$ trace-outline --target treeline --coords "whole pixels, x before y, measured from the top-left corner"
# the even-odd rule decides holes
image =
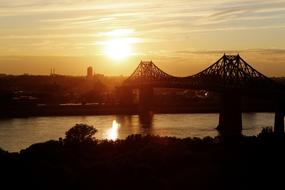
[[[109,77],[101,75],[95,75],[93,78],[57,75],[45,76],[22,75],[18,76],[12,76],[9,75],[0,77],[0,105],[6,105],[7,108],[2,109],[10,109],[10,105],[18,107],[29,106],[43,104],[47,105],[70,104],[86,104],[90,103],[97,104],[112,105],[120,103],[121,99],[130,99],[130,97],[122,97],[122,95],[118,89],[126,78],[122,76],[116,77]],[[187,89],[155,89],[153,102],[159,106],[191,105],[192,106],[209,104],[215,106],[217,105],[217,95],[213,93],[210,94],[205,91],[198,91]],[[133,103],[137,103],[136,100],[138,95],[134,93]],[[209,96],[204,96],[206,92]]]
[[[45,104],[53,104],[76,103],[82,103],[93,102],[98,103],[114,101],[116,86],[120,85],[125,78],[126,77],[109,77],[101,75],[96,75],[92,78],[87,79],[86,77],[66,76],[61,75],[43,76],[22,75],[20,76],[4,76],[0,77],[0,104],[14,104],[18,105]]]
[[[0,150],[1,186],[10,189],[18,187],[30,189],[139,189],[143,190],[150,189],[247,189],[284,189],[283,174],[285,167],[285,150],[285,136],[275,136],[271,129],[266,129],[255,137],[243,137],[235,139],[218,137],[214,138],[206,137],[202,139],[198,138],[190,138],[180,139],[172,137],[167,137],[132,135],[123,140],[111,141],[103,140],[97,141],[93,136],[96,131],[91,126],[77,125],[66,133],[66,137],[57,141],[51,141],[35,144],[17,153],[10,153]]]
[[[92,78],[88,78],[81,76],[67,76],[61,75],[41,76],[25,75],[15,76],[0,76],[0,109],[5,110],[10,109],[14,110],[23,107],[37,105],[81,104],[110,105],[115,105],[121,102],[122,99],[128,99],[130,102],[137,103],[139,95],[134,92],[134,95],[131,100],[130,97],[123,97],[118,88],[127,77],[120,76],[116,77],[111,77],[100,75],[96,75]],[[156,107],[162,106],[173,107],[177,106],[192,107],[206,107],[217,108],[219,105],[219,101],[220,95],[216,93],[203,90],[179,89],[158,88],[160,89],[154,89],[153,105]],[[274,104],[269,100],[246,97],[243,100],[244,110],[248,111],[259,110],[271,110]],[[285,83],[283,78],[274,78],[274,80]]]

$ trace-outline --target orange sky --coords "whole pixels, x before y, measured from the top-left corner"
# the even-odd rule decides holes
[[[285,31],[285,0],[268,1],[264,0],[203,0],[199,1],[189,0],[143,0],[138,2],[129,0],[64,0],[60,1],[54,0],[0,0],[0,73],[19,74],[27,73],[32,74],[49,74],[51,66],[55,68],[57,73],[71,75],[85,75],[86,67],[90,65],[94,67],[95,72],[107,75],[129,75],[135,68],[140,60],[151,60],[168,73],[179,76],[191,75],[213,63],[225,53],[239,53],[250,64],[260,71],[269,76],[285,76],[285,40],[284,35]]]

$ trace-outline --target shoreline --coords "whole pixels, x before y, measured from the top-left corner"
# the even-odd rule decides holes
[[[0,119],[11,118],[39,117],[40,116],[72,116],[95,115],[142,115],[150,112],[148,111],[143,111],[137,106],[104,105],[57,105],[39,106],[35,105],[33,106],[6,106],[0,110]],[[220,109],[216,106],[195,106],[191,107],[179,106],[158,106],[150,108],[153,114],[171,114],[204,113],[219,113]],[[274,112],[274,109],[271,107],[247,107],[242,109],[242,113],[255,112]]]

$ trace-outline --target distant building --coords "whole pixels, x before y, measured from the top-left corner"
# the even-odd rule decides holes
[[[56,75],[55,72],[55,68],[51,68],[50,72],[50,76],[55,76]]]
[[[90,65],[87,69],[87,78],[92,78],[93,76],[93,69]]]

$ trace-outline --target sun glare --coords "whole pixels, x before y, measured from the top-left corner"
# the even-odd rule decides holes
[[[107,56],[115,60],[121,60],[130,56],[131,54],[131,50],[130,43],[127,39],[121,38],[117,39],[113,39],[106,42],[105,43],[105,47],[104,51]]]
[[[140,43],[141,39],[133,36],[135,35],[135,29],[117,29],[111,31],[100,33],[100,35],[106,38],[107,38],[107,40],[102,42],[104,48],[103,50],[105,55],[110,58],[116,61],[119,61],[127,58],[135,54],[133,48],[133,44]]]
[[[118,130],[120,126],[120,124],[115,120],[113,120],[112,125],[112,126],[107,132],[107,139],[110,140],[116,140],[118,137]]]

